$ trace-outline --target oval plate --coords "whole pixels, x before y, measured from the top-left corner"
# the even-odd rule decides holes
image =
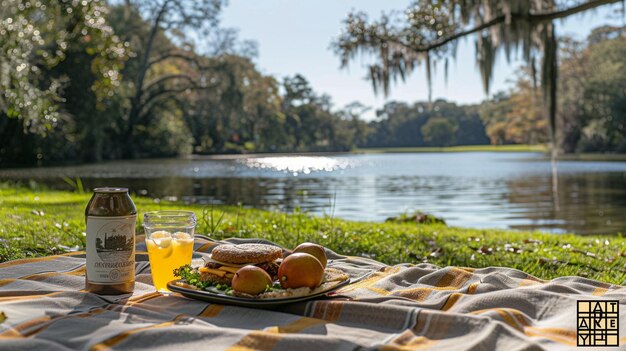
[[[188,285],[179,279],[170,282],[166,285],[170,291],[179,293],[186,297],[197,299],[214,303],[234,305],[257,308],[271,308],[280,305],[304,301],[323,296],[344,286],[350,283],[350,278],[326,289],[309,295],[294,297],[266,299],[255,299],[228,295],[194,288]],[[179,285],[181,283],[188,287]]]

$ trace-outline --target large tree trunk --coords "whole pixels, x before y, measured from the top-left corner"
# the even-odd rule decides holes
[[[134,129],[139,119],[142,108],[141,102],[144,91],[144,84],[147,72],[149,68],[149,61],[154,41],[160,27],[160,24],[167,7],[168,1],[165,1],[154,21],[149,35],[146,42],[138,73],[135,82],[135,92],[131,99],[131,106],[127,115],[127,122],[126,129],[124,133],[124,141],[127,145],[124,149],[124,158],[133,158],[136,156],[136,152],[134,140]]]

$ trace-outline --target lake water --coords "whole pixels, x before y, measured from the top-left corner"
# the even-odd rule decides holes
[[[187,202],[236,204],[283,211],[292,211],[297,208],[316,214],[327,214],[354,220],[380,221],[407,211],[420,210],[444,217],[449,225],[466,227],[493,228],[536,229],[556,232],[571,231],[579,233],[626,233],[626,162],[574,161],[558,161],[558,190],[554,192],[550,161],[541,153],[515,153],[475,152],[460,153],[357,154],[313,156],[218,157],[208,159],[182,159],[123,161],[80,166],[0,170],[0,180],[15,179],[32,179],[59,189],[70,188],[61,180],[63,176],[80,177],[88,188],[107,185],[128,187],[136,193],[159,198],[171,196]]]

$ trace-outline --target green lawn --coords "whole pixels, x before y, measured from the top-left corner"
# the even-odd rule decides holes
[[[315,217],[301,213],[291,215],[243,208],[223,206],[211,207],[192,206],[134,196],[134,200],[141,214],[149,210],[168,209],[188,209],[196,212],[199,219],[197,232],[219,239],[231,237],[261,237],[289,247],[304,241],[317,242],[343,254],[370,257],[390,264],[404,262],[428,262],[443,266],[449,265],[474,267],[501,266],[513,267],[545,279],[566,275],[578,275],[613,283],[623,284],[626,278],[626,240],[620,236],[593,236],[559,235],[536,232],[524,232],[451,228],[440,225],[428,225],[352,222],[329,217]],[[84,242],[84,209],[91,195],[45,190],[33,190],[5,185],[0,187],[0,262],[18,258],[55,254],[82,249]]]
[[[491,152],[495,151],[500,152],[548,152],[548,147],[545,145],[532,145],[521,144],[517,145],[470,145],[462,146],[440,147],[401,147],[379,148],[359,148],[354,151],[357,153],[408,153],[431,152],[476,152],[487,151]]]

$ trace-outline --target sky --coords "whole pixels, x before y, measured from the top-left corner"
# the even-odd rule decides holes
[[[348,70],[340,69],[340,61],[330,48],[330,44],[339,34],[347,14],[353,9],[365,11],[371,19],[378,19],[381,13],[393,10],[402,11],[411,4],[412,0],[328,0],[306,1],[280,0],[231,0],[222,15],[222,26],[239,28],[240,39],[253,40],[258,43],[259,55],[255,60],[260,72],[274,75],[279,79],[299,73],[305,76],[318,94],[325,93],[331,96],[336,109],[356,101],[373,108],[362,117],[369,120],[375,118],[374,110],[391,100],[410,102],[428,100],[428,93],[423,66],[413,72],[406,82],[393,86],[387,98],[375,95],[370,82],[365,80],[367,59],[358,58],[352,61]],[[445,82],[442,66],[435,74],[433,81],[433,99],[443,98],[461,103],[478,103],[486,98],[475,61],[474,36],[460,40],[456,60],[450,63],[448,81]],[[619,5],[607,5],[598,9],[557,22],[557,35],[567,34],[582,39],[595,27],[605,24],[623,25],[625,21],[621,16],[610,15]],[[507,62],[503,55],[498,57],[494,72],[491,93],[508,88],[515,69],[523,63],[518,60]]]

